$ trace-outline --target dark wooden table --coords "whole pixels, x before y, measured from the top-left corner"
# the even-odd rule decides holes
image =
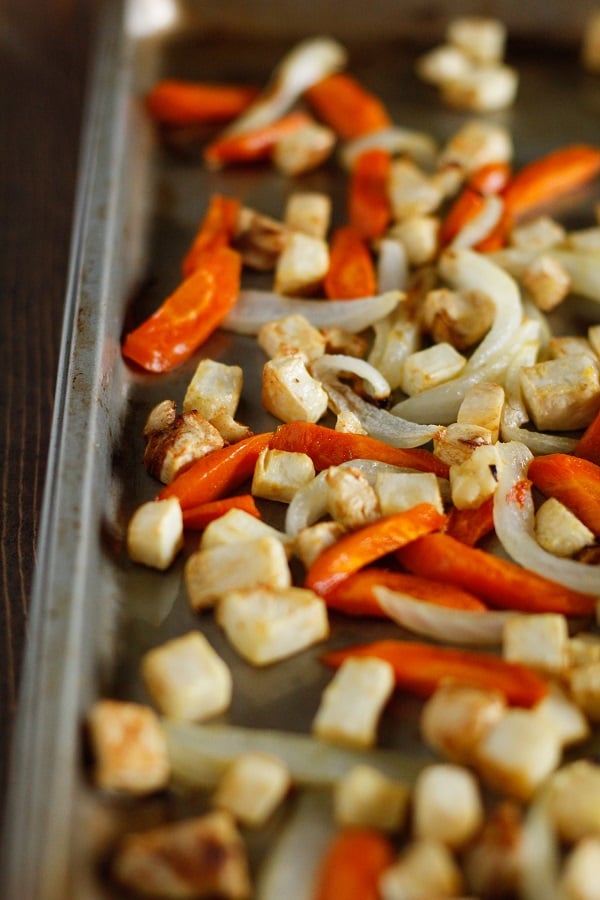
[[[29,596],[36,559],[36,536],[43,492],[63,310],[78,159],[80,127],[97,4],[90,0],[2,0],[0,7],[0,347],[1,370],[0,385],[1,532],[0,553],[0,800],[4,799],[10,741],[18,701],[20,673],[27,632]]]

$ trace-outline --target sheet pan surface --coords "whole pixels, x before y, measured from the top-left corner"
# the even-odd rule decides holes
[[[288,194],[298,188],[328,191],[333,197],[336,223],[344,218],[345,181],[333,165],[293,182],[263,166],[210,174],[201,166],[198,142],[181,141],[163,145],[148,120],[140,98],[158,76],[264,83],[272,68],[290,46],[291,34],[277,37],[258,15],[256,32],[235,28],[232,4],[214,4],[199,12],[197,3],[180,4],[173,26],[145,36],[131,31],[133,3],[107,3],[93,75],[82,162],[48,481],[11,787],[5,820],[2,897],[23,900],[80,897],[89,900],[120,896],[104,877],[104,860],[117,834],[197,809],[203,801],[174,796],[133,803],[103,799],[90,787],[82,723],[86,710],[99,695],[148,701],[139,677],[139,659],[147,649],[200,624],[189,608],[181,582],[182,559],[163,577],[131,565],[124,550],[125,527],[135,507],[156,495],[156,483],[144,472],[142,430],[150,408],[162,398],[181,399],[199,357],[167,376],[156,378],[132,372],[119,355],[122,332],[143,319],[177,285],[180,261],[212,192],[233,194],[265,213],[280,217]],[[573,46],[547,48],[540,40],[534,46],[517,42],[509,52],[522,77],[518,102],[512,110],[494,115],[513,132],[518,163],[564,142],[599,140],[600,88],[598,80],[582,72]],[[236,660],[215,625],[203,619],[202,627],[233,669],[236,688],[228,720],[241,725],[307,732],[326,677],[312,650],[268,670],[254,670]],[[395,122],[430,132],[441,142],[464,120],[464,114],[448,110],[414,77],[414,56],[422,48],[386,31],[367,33],[357,24],[353,29],[346,21],[343,35],[350,52],[350,70],[385,98]],[[260,404],[260,373],[263,357],[253,340],[218,331],[202,349],[202,354],[228,363],[243,362],[246,380],[238,418],[260,432],[276,424]],[[415,701],[396,697],[382,735],[382,744],[418,753]],[[596,197],[590,193],[581,204],[565,205],[561,219],[573,227],[587,223]],[[342,644],[357,635],[353,625],[334,623],[332,642]],[[362,623],[361,641],[386,633],[383,625]],[[313,23],[296,23],[299,36],[320,31],[319,14]],[[274,504],[267,510],[270,522],[281,524],[282,510]],[[185,548],[189,553],[198,542],[192,535]],[[255,276],[249,282],[266,286],[268,280]]]

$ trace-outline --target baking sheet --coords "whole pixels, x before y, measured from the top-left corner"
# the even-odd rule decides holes
[[[135,507],[156,495],[157,485],[144,471],[142,429],[150,408],[161,399],[181,399],[199,357],[160,378],[132,372],[121,360],[120,345],[123,332],[146,317],[178,282],[180,260],[213,192],[232,194],[267,214],[280,216],[289,192],[299,189],[324,190],[333,196],[336,222],[344,220],[345,183],[333,165],[291,182],[265,166],[210,174],[200,166],[199,143],[186,140],[163,145],[145,115],[140,99],[156,78],[164,76],[262,83],[295,38],[316,32],[320,22],[295,21],[281,37],[260,5],[254,30],[245,31],[231,4],[180,3],[174,23],[166,29],[140,28],[139,10],[154,4],[106,3],[92,77],[92,91],[85,130],[51,452],[10,790],[6,812],[0,896],[13,900],[120,897],[104,877],[105,859],[117,834],[200,809],[202,800],[171,796],[133,802],[104,799],[89,786],[81,721],[98,695],[148,701],[139,679],[139,658],[148,648],[199,626],[234,670],[235,692],[228,720],[239,725],[307,731],[328,676],[315,661],[320,647],[266,670],[255,670],[236,659],[211,619],[192,615],[181,584],[182,559],[163,577],[130,564],[124,550],[125,527]],[[575,48],[555,39],[551,44],[527,41],[510,46],[509,59],[520,69],[521,87],[515,108],[492,116],[514,133],[517,164],[564,142],[599,140],[600,82],[580,69]],[[412,64],[421,47],[405,44],[400,19],[394,32],[363,30],[359,16],[343,22],[343,36],[350,52],[349,70],[385,99],[395,122],[432,133],[441,142],[464,121],[465,115],[442,108],[435,94],[416,80]],[[276,424],[260,405],[260,370],[263,359],[253,340],[219,332],[202,348],[202,354],[229,363],[244,361],[245,387],[237,417],[260,432]],[[382,744],[417,751],[416,702],[399,695],[392,702],[382,730]],[[565,203],[561,218],[570,227],[587,224],[597,195],[588,194],[584,203]],[[356,636],[355,625],[334,621],[332,643],[345,643]],[[386,626],[364,622],[360,639],[376,638]],[[281,524],[282,509],[273,504],[267,513],[274,524]],[[270,279],[257,276],[247,282],[266,286]],[[185,551],[196,548],[198,537],[190,536]]]

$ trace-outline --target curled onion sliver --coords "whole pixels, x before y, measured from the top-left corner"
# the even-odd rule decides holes
[[[498,486],[494,496],[494,523],[496,534],[506,553],[515,561],[524,567],[564,586],[584,594],[600,597],[600,573],[597,567],[578,562],[569,558],[560,558],[543,549],[535,539],[535,508],[530,484],[527,480],[527,469],[533,455],[525,445],[515,441],[497,445],[501,454],[502,464],[499,468]]]
[[[340,373],[346,373],[355,375],[362,379],[369,394],[376,399],[383,399],[389,397],[391,390],[387,381],[381,373],[372,365],[363,359],[345,354],[325,354],[313,361],[310,367],[312,375],[316,378],[322,380]]]
[[[287,508],[285,522],[285,530],[287,534],[295,536],[303,529],[320,520],[327,513],[327,496],[325,485],[327,469],[316,475],[307,485],[297,490]],[[360,470],[372,486],[375,482],[376,474],[383,471],[394,472],[403,471],[400,467],[374,460],[362,459],[353,459],[340,464],[340,467],[351,467]]]
[[[377,282],[380,291],[399,290],[407,290],[409,269],[407,253],[404,245],[398,240],[387,238],[382,238],[379,243],[377,261]]]
[[[427,167],[433,166],[436,160],[438,149],[436,142],[427,133],[396,126],[370,132],[346,142],[342,147],[339,155],[342,166],[348,170],[352,169],[358,157],[364,152],[374,149],[381,149],[389,151],[391,155],[402,154],[411,157],[422,166]]]
[[[414,422],[448,424],[456,420],[458,409],[466,391],[475,384],[489,380],[498,380],[505,372],[509,359],[509,350],[513,350],[517,341],[522,320],[522,307],[519,289],[514,279],[482,254],[469,249],[450,249],[445,251],[440,260],[440,274],[457,289],[468,291],[481,291],[489,296],[495,307],[494,321],[491,328],[470,357],[461,376],[401,401],[392,408],[392,413]]]
[[[267,753],[277,756],[287,765],[294,783],[299,786],[330,787],[342,776],[359,763],[371,765],[389,777],[412,780],[424,765],[424,760],[419,760],[396,750],[343,748],[320,742],[307,735],[268,729],[246,728],[241,726],[186,723],[163,718],[162,725],[166,738],[173,778],[176,784],[190,788],[210,788],[215,786],[225,770],[238,755],[247,752]]]
[[[558,436],[536,431],[532,431],[522,427],[529,419],[521,391],[519,375],[521,367],[534,364],[537,358],[540,340],[532,339],[523,343],[514,354],[508,366],[505,377],[505,399],[501,421],[501,433],[503,442],[518,441],[524,444],[536,455],[557,452],[572,453],[577,440],[564,436]]]
[[[316,327],[340,327],[351,333],[357,333],[367,328],[393,311],[403,298],[402,291],[391,291],[369,297],[347,300],[308,299],[287,297],[273,292],[254,290],[242,290],[239,295],[237,304],[224,321],[221,328],[239,334],[257,334],[262,325],[291,315],[302,315]]]
[[[490,646],[501,645],[504,626],[510,612],[463,610],[445,607],[416,599],[408,594],[381,586],[374,589],[374,593],[382,609],[394,622],[412,633],[438,640],[473,646]],[[442,584],[439,591],[443,591]]]
[[[268,84],[255,101],[226,129],[225,134],[237,134],[269,124],[288,111],[304,91],[320,80],[342,68],[347,60],[347,51],[340,43],[330,37],[316,37],[302,40],[285,55],[275,69]]]
[[[523,823],[522,850],[523,865],[521,871],[519,896],[526,900],[552,900],[559,897],[560,847],[559,840],[550,815],[549,804],[550,788],[547,784],[534,799],[528,810]]]
[[[428,443],[441,428],[436,425],[424,425],[411,422],[373,405],[364,400],[347,385],[334,378],[324,378],[322,384],[329,397],[331,408],[338,414],[343,411],[352,412],[358,419],[361,425],[370,436],[399,448],[415,448]]]
[[[256,887],[256,900],[279,900],[283,897],[292,897],[296,900],[313,900],[315,885],[324,850],[337,831],[337,826],[331,814],[331,800],[325,791],[305,791],[297,799],[290,817],[277,837],[267,860],[258,873]]]
[[[503,209],[503,201],[498,196],[491,194],[484,197],[483,207],[477,215],[463,226],[451,242],[450,246],[456,249],[473,247],[486,237],[498,223],[502,215]]]

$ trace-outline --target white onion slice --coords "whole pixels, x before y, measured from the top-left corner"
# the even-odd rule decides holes
[[[503,209],[503,202],[501,198],[492,194],[484,197],[484,203],[480,212],[470,221],[465,224],[456,235],[450,245],[453,249],[468,248],[473,247],[486,237],[498,223],[502,215]]]
[[[524,444],[536,455],[557,452],[571,453],[576,443],[575,439],[564,436],[558,436],[536,431],[531,431],[522,427],[529,419],[521,391],[519,375],[521,367],[534,364],[537,358],[540,344],[539,339],[532,339],[523,343],[513,355],[506,371],[504,384],[505,390],[505,402],[502,413],[501,426],[501,434],[503,442],[518,441]]]
[[[361,398],[352,388],[333,378],[323,378],[322,384],[328,395],[331,408],[338,414],[343,411],[350,411],[357,417],[361,425],[370,436],[399,448],[414,448],[427,444],[440,429],[437,425],[424,425],[405,420],[383,409],[379,409]]]
[[[527,480],[527,470],[533,455],[526,446],[517,441],[498,445],[503,465],[499,467],[498,486],[494,496],[494,522],[496,534],[506,553],[515,561],[524,567],[568,588],[588,595],[600,597],[600,572],[597,567],[566,558],[557,557],[542,548],[535,538],[535,511],[531,488]],[[519,484],[519,491],[514,489]]]
[[[411,632],[435,640],[474,646],[494,646],[501,645],[504,625],[510,613],[499,611],[485,611],[463,610],[446,607],[416,599],[408,594],[381,586],[374,589],[374,593],[383,611],[397,624]]]
[[[342,776],[359,763],[371,765],[389,777],[412,781],[425,763],[397,750],[372,749],[364,750],[337,746],[319,741],[307,735],[268,729],[256,729],[230,725],[210,725],[185,723],[163,718],[162,725],[167,741],[174,782],[182,787],[201,789],[214,787],[226,768],[240,754],[248,752],[268,753],[279,757],[287,766],[295,785],[313,787],[330,787]]]
[[[526,900],[559,900],[560,848],[559,841],[549,811],[549,787],[545,786],[531,804],[524,819],[522,843],[522,861],[519,896]]]
[[[472,354],[467,363],[466,372],[478,368],[495,356],[506,351],[513,346],[513,340],[522,322],[523,313],[519,288],[514,279],[484,255],[469,249],[454,249],[450,248],[441,255],[439,266],[440,274],[458,290],[469,291],[481,291],[489,296],[495,307],[494,321],[488,333]]]
[[[367,150],[378,149],[388,150],[392,155],[404,154],[412,158],[423,167],[428,168],[435,164],[439,147],[429,134],[422,132],[397,126],[393,126],[362,135],[347,142],[342,146],[339,156],[342,166],[349,171],[353,168],[358,157]]]
[[[498,265],[517,278],[521,278],[530,265],[540,256],[549,257],[561,263],[569,274],[571,285],[571,292],[600,303],[600,252],[577,250],[554,246],[542,250],[523,247],[508,247],[490,254],[490,258]]]
[[[390,386],[385,378],[374,366],[362,359],[345,354],[325,354],[312,362],[310,369],[313,376],[321,381],[341,373],[354,374],[365,382],[365,388],[374,399],[384,399],[390,396],[391,390]]]
[[[284,296],[273,292],[254,290],[241,290],[237,303],[220,327],[226,330],[240,334],[257,334],[262,325],[295,314],[302,315],[316,327],[340,327],[351,333],[357,333],[367,328],[393,311],[403,298],[402,291],[391,291],[368,297],[349,300],[308,299]]]
[[[338,828],[331,814],[331,799],[327,792],[321,791],[304,792],[296,799],[293,812],[276,839],[275,843],[267,859],[258,873],[255,892],[256,900],[280,900],[285,897],[292,897],[296,900],[313,900],[316,880],[325,849],[337,832]]]
[[[340,43],[330,37],[315,37],[300,41],[277,65],[268,84],[255,101],[223,133],[230,135],[237,134],[269,124],[286,113],[306,90],[317,82],[344,67],[347,61],[347,51]]]
[[[409,269],[407,253],[404,245],[398,240],[383,237],[378,244],[377,269],[377,284],[381,292],[392,290],[406,290],[408,285]]]
[[[508,364],[509,350],[513,350],[518,337],[522,319],[522,307],[519,289],[513,278],[485,256],[469,249],[446,250],[440,260],[440,272],[456,289],[469,291],[474,290],[486,293],[494,303],[495,309],[494,321],[491,328],[470,357],[461,376],[401,401],[392,408],[392,413],[414,422],[448,424],[455,421],[458,409],[466,391],[476,383],[501,378]]]
[[[327,513],[327,493],[325,487],[326,469],[316,475],[314,479],[297,491],[286,509],[285,532],[289,535],[295,536],[304,528],[308,527],[321,519]],[[405,471],[401,467],[375,460],[361,459],[353,459],[340,464],[341,467],[349,467],[356,468],[364,474],[370,484],[374,485],[377,472],[394,472]]]

